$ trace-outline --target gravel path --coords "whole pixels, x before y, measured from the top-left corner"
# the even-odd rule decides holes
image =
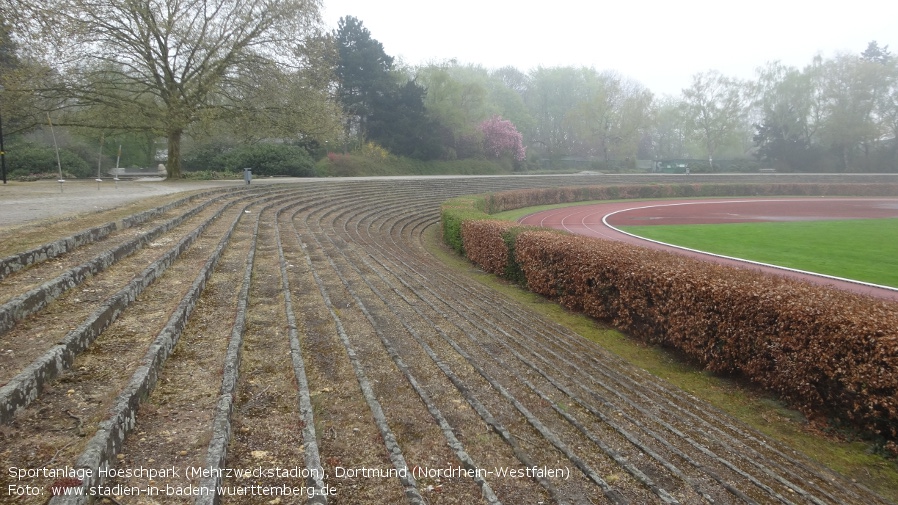
[[[0,230],[7,228],[45,220],[82,215],[110,209],[144,199],[188,191],[222,187],[235,188],[246,184],[242,181],[188,181],[170,182],[155,178],[117,181],[105,180],[99,184],[93,180],[70,180],[61,185],[55,181],[45,181],[25,182],[9,181],[6,185],[0,185]],[[252,183],[257,186],[295,182],[295,178],[280,178],[276,179],[258,179]]]
[[[291,184],[220,185],[88,244],[9,276],[0,283],[0,297],[13,325],[0,334],[0,466],[9,470],[0,475],[0,502],[45,504],[52,491],[113,497],[116,503],[380,503],[641,503],[886,503],[882,499],[571,332],[466,278],[459,278],[424,250],[424,235],[439,224],[439,203],[454,196],[504,189],[558,185],[679,180],[671,177],[427,178],[301,181]],[[103,255],[101,242],[118,249],[151,231],[155,236],[82,280],[61,283],[59,289],[40,289],[44,282],[91,259],[66,257],[82,250],[87,257]],[[22,316],[17,293],[38,290],[44,305]],[[57,496],[50,503],[85,503],[87,499]]]

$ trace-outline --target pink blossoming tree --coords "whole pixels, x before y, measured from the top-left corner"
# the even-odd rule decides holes
[[[484,136],[484,146],[488,154],[492,155],[498,158],[504,153],[509,152],[517,161],[521,161],[525,159],[525,148],[522,142],[522,136],[511,121],[503,120],[500,116],[496,115],[482,122],[479,127]]]

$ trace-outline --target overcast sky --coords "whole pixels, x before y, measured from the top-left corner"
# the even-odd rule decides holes
[[[707,0],[625,0],[619,1],[557,0],[549,2],[506,0],[323,0],[325,25],[335,30],[340,18],[347,15],[357,17],[389,54],[412,66],[455,59],[462,64],[478,64],[490,69],[510,65],[526,72],[539,67],[582,66],[615,71],[646,86],[657,94],[676,94],[690,83],[692,74],[714,69],[732,77],[753,78],[755,69],[774,59],[800,68],[810,63],[816,53],[830,58],[840,52],[861,53],[872,39],[898,56],[898,0],[865,0],[826,2],[802,0],[755,0],[736,3]]]

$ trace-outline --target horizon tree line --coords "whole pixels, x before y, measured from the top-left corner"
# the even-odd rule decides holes
[[[507,153],[516,168],[551,166],[571,157],[604,169],[633,169],[637,160],[705,159],[709,170],[717,170],[721,159],[753,160],[781,170],[819,172],[898,172],[898,61],[874,40],[861,53],[814,57],[804,68],[788,67],[776,61],[766,63],[752,80],[733,78],[712,70],[694,74],[692,83],[677,96],[657,96],[640,83],[614,72],[587,67],[541,67],[525,72],[510,66],[493,70],[452,60],[411,67],[394,60],[358,18],[346,15],[332,32],[322,28],[318,0],[211,0],[118,2],[114,0],[50,0],[40,3],[0,0],[0,114],[7,137],[37,139],[49,120],[85,142],[112,138],[132,145],[130,163],[142,163],[161,151],[167,153],[166,167],[172,177],[180,176],[182,154],[214,145],[221,149],[272,142],[299,146],[320,156],[329,149],[352,153],[370,142],[394,155],[426,160],[448,160],[490,156],[485,131],[520,136],[527,159]],[[508,121],[515,131],[483,128],[488,120]]]

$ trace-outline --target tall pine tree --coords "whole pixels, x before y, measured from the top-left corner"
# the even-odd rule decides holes
[[[439,125],[427,115],[424,104],[426,90],[411,79],[402,84],[403,77],[393,70],[393,58],[385,53],[382,44],[372,37],[370,32],[357,18],[346,16],[340,20],[334,36],[337,42],[339,57],[336,73],[339,79],[339,97],[347,116],[345,128],[347,138],[355,138],[359,145],[368,141],[374,141],[394,154],[421,159],[433,159],[439,157],[442,149],[438,140]]]
[[[391,72],[394,59],[386,54],[381,43],[371,37],[370,31],[364,27],[361,21],[351,15],[340,19],[335,33],[339,54],[336,72],[339,82],[338,95],[347,115],[346,132],[349,138],[354,137],[362,143],[367,137],[367,125],[375,107],[375,103],[395,87]]]

